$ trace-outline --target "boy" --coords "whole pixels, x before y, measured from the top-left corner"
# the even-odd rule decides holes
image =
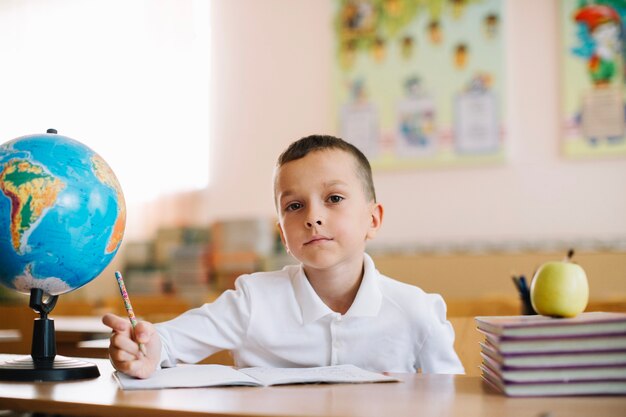
[[[463,368],[453,348],[454,331],[445,317],[445,303],[439,295],[426,294],[419,288],[390,279],[377,272],[372,260],[365,252],[366,241],[374,238],[382,223],[383,207],[376,200],[369,161],[355,146],[335,137],[314,135],[296,141],[279,157],[274,176],[274,199],[278,214],[280,236],[288,252],[302,264],[273,272],[264,272],[240,276],[235,283],[236,289],[225,292],[214,302],[189,311],[170,321],[155,325],[141,321],[135,329],[136,341],[131,338],[131,328],[128,320],[109,314],[102,321],[113,329],[109,353],[116,370],[144,379],[160,366],[173,366],[178,362],[194,363],[220,350],[231,350],[236,366],[303,367],[350,364],[374,371],[441,373],[463,373]],[[145,344],[147,355],[139,351],[137,342]]]

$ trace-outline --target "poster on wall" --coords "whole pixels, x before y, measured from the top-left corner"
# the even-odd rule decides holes
[[[614,155],[626,155],[626,68],[624,64],[626,48],[625,36],[626,24],[626,1],[622,0],[561,0],[561,26],[563,43],[562,56],[562,98],[565,118],[564,127],[563,153],[570,158],[581,158]]]
[[[335,0],[334,112],[340,136],[358,146],[369,158],[375,168],[424,167],[495,162],[502,162],[505,156],[504,101],[504,61],[503,16],[504,2],[500,0]]]

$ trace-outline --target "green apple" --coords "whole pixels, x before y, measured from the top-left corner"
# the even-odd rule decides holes
[[[537,271],[531,283],[530,295],[532,305],[536,312],[544,316],[561,317],[574,317],[585,310],[589,296],[589,290],[587,278],[583,268],[569,260],[544,263]]]

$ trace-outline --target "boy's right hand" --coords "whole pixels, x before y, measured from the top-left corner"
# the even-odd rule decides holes
[[[109,356],[114,367],[119,371],[131,376],[139,378],[147,378],[155,371],[160,360],[161,350],[161,340],[153,324],[145,321],[138,322],[134,330],[135,340],[133,337],[133,329],[128,318],[124,318],[108,313],[103,316],[102,321],[104,324],[112,329],[113,333],[111,337],[109,349]],[[146,356],[140,351],[138,343],[142,343],[145,347]]]

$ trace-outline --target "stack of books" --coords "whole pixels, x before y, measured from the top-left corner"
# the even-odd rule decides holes
[[[509,396],[613,395],[626,395],[626,313],[588,312],[573,318],[554,318],[542,316],[508,316],[476,317],[477,328],[486,336],[481,348],[482,363],[481,368],[483,381]]]

